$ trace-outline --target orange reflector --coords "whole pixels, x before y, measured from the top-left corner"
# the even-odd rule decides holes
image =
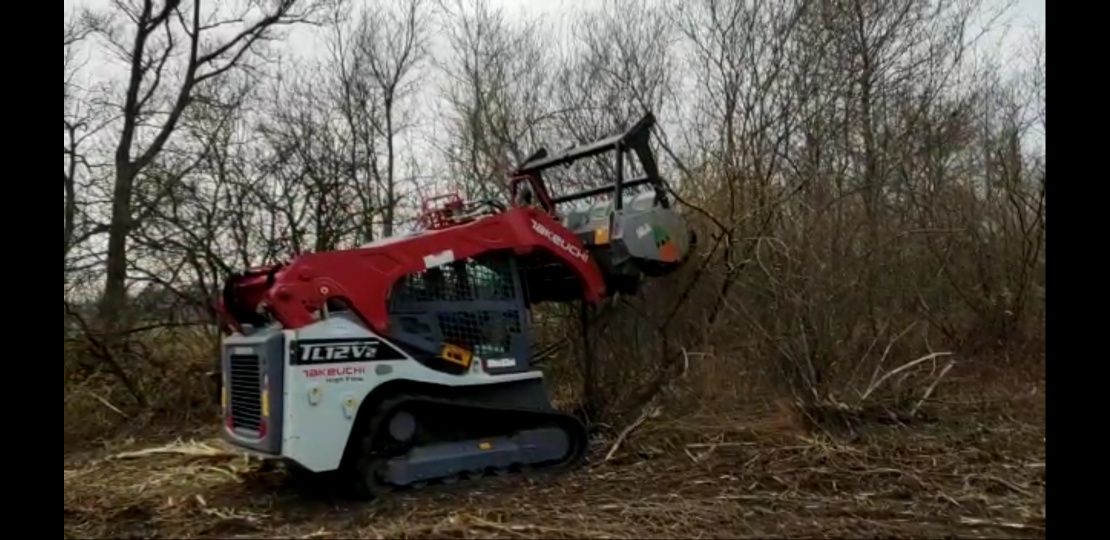
[[[261,400],[261,405],[262,413],[263,417],[268,417],[270,413],[269,400],[269,394],[268,375],[265,375],[263,381],[263,386]]]
[[[609,243],[610,237],[609,230],[606,226],[605,228],[599,228],[594,231],[594,244],[599,245],[605,245]]]
[[[449,343],[444,345],[439,356],[448,361],[459,365],[465,368],[469,368],[472,360],[472,353],[464,348]]]
[[[492,448],[492,444],[487,441],[483,441],[479,443],[479,448],[482,450],[489,450]]]

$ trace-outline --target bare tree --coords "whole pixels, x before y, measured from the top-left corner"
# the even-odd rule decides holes
[[[341,126],[334,127],[345,132],[345,138],[342,142],[345,174],[348,183],[353,187],[360,206],[360,237],[363,242],[369,242],[375,239],[375,223],[380,210],[376,198],[375,173],[378,169],[378,134],[375,127],[380,108],[379,97],[373,85],[367,80],[365,64],[366,60],[356,43],[360,20],[354,17],[352,9],[337,12],[337,17],[331,22],[327,42],[329,55],[323,69],[329,76],[329,96],[343,121]]]
[[[64,158],[64,268],[68,270],[69,251],[74,243],[77,226],[77,217],[78,201],[76,195],[76,177],[83,158],[78,152],[79,141],[78,130],[86,127],[86,120],[79,111],[73,111],[71,93],[72,79],[76,70],[74,63],[75,48],[84,37],[71,20],[67,20],[64,29],[64,93],[63,98],[65,139]]]
[[[352,174],[351,168],[359,169],[357,139],[345,129],[347,123],[329,100],[319,98],[319,81],[326,76],[326,67],[310,63],[285,65],[284,71],[270,87],[264,117],[259,119],[257,127],[267,147],[264,172],[273,179],[272,194],[267,207],[280,214],[289,230],[289,242],[293,252],[333,249],[347,244],[356,233],[365,230],[366,200],[361,197],[363,184],[359,180],[366,177]],[[357,154],[352,158],[350,152],[353,147]]]
[[[149,323],[186,324],[210,323],[216,320],[212,299],[218,295],[220,279],[237,267],[253,266],[254,254],[264,252],[267,230],[258,216],[268,209],[259,204],[257,194],[262,177],[249,155],[250,135],[247,131],[247,104],[254,86],[246,77],[230,74],[197,92],[198,101],[183,115],[178,129],[182,150],[200,160],[188,167],[172,164],[164,167],[172,171],[187,170],[171,188],[162,193],[133,235],[133,275],[161,300],[148,315],[156,319]],[[172,160],[177,149],[165,151],[150,169],[159,170],[161,162]]]
[[[126,300],[127,239],[137,225],[133,202],[135,193],[144,187],[136,184],[169,141],[183,115],[192,102],[197,88],[243,64],[250,52],[272,36],[277,27],[307,20],[319,4],[286,0],[263,6],[251,2],[232,14],[222,14],[225,3],[202,16],[202,1],[194,0],[191,5],[179,0],[156,2],[152,0],[115,0],[110,15],[95,18],[93,27],[106,42],[109,50],[128,68],[114,160],[114,181],[107,253],[105,287],[99,313],[104,321],[119,320],[118,315]],[[118,15],[127,21],[121,27],[113,23]],[[179,64],[175,60],[183,54],[185,60]]]
[[[396,138],[407,126],[402,114],[404,103],[411,95],[417,82],[415,74],[426,55],[428,16],[426,3],[422,0],[407,0],[391,10],[374,3],[364,11],[354,38],[358,53],[362,59],[360,63],[372,84],[376,85],[381,99],[380,121],[375,123],[376,131],[385,144],[385,162],[383,167],[374,167],[374,174],[381,190],[383,215],[383,236],[393,235],[395,208],[397,204],[397,165]]]
[[[380,215],[381,235],[392,236],[396,218],[396,208],[400,197],[399,186],[400,166],[403,162],[397,139],[412,126],[413,116],[409,101],[418,89],[419,71],[427,55],[426,44],[429,22],[429,8],[423,0],[410,0],[397,4],[372,3],[355,10],[340,11],[330,26],[328,38],[328,55],[320,66],[328,81],[327,92],[333,110],[330,114],[342,119],[333,128],[344,133],[341,142],[345,173],[362,206],[362,240],[369,241],[375,237],[374,226]]]
[[[549,137],[552,143],[578,144],[599,139],[626,129],[650,111],[660,120],[676,119],[678,110],[672,107],[676,79],[675,44],[677,38],[671,12],[662,5],[618,1],[575,13],[571,19],[571,39],[549,73],[542,73],[547,89],[538,108],[543,113],[538,119],[552,118],[547,130],[529,128],[540,137]],[[591,188],[613,180],[613,164],[607,159],[593,159],[569,166],[568,171],[552,171],[553,191]],[[660,124],[657,133],[666,127]]]
[[[649,111],[663,120],[671,116],[666,108],[670,102],[678,73],[675,58],[676,35],[672,12],[660,5],[647,5],[626,1],[619,1],[580,12],[574,18],[572,34],[574,38],[562,60],[557,76],[553,81],[553,99],[559,106],[560,126],[568,138],[579,141],[594,140],[622,130]]]
[[[465,193],[469,198],[496,198],[505,194],[503,178],[513,165],[521,163],[538,145],[538,123],[552,114],[546,98],[547,82],[552,72],[543,30],[536,21],[528,21],[516,28],[508,22],[501,11],[490,6],[486,0],[458,1],[445,8],[445,31],[453,52],[443,63],[444,95],[449,107],[449,140],[444,151],[454,179],[463,185]]]

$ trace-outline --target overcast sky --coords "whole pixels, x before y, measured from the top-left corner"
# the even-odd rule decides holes
[[[999,21],[994,21],[995,30],[975,44],[978,56],[1000,60],[1004,70],[1021,71],[1027,64],[1027,47],[1034,32],[1044,37],[1045,23],[1045,0],[984,0],[985,11],[1008,4],[1011,8],[1006,17]],[[511,19],[541,17],[560,34],[565,27],[563,13],[601,4],[603,0],[488,0],[492,6],[502,8],[506,17]],[[109,64],[103,49],[92,48],[84,52],[84,71],[77,80],[82,86],[91,87],[108,80],[121,81],[126,68],[117,61]],[[324,53],[324,33],[308,27],[296,28],[279,46],[299,56],[311,56]],[[439,81],[434,72],[418,99],[421,119],[416,121],[424,126],[423,137],[435,136],[438,96],[436,85]],[[103,9],[110,7],[111,0],[63,0],[67,16],[79,7]],[[441,33],[433,33],[431,47],[433,56],[441,58],[450,53]],[[422,145],[425,141],[410,140],[409,144]],[[237,6],[240,2],[228,2],[228,6]],[[660,118],[660,122],[666,123],[667,119]],[[140,0],[123,0],[138,3]]]
[[[1044,0],[986,0],[987,5],[999,5],[1012,4],[1008,27],[1004,36],[998,36],[984,44],[1004,50],[1013,50],[1021,45],[1028,37],[1031,30],[1044,34],[1046,12]],[[512,17],[521,17],[542,16],[554,22],[558,20],[558,15],[568,10],[598,4],[602,0],[490,0],[491,5],[502,7],[506,15]],[[110,6],[110,0],[63,0],[65,13],[71,13],[75,7],[84,6],[99,8]],[[293,37],[297,47],[310,46],[310,42],[315,40],[298,35]]]

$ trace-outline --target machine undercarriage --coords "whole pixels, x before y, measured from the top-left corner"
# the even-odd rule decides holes
[[[584,455],[586,448],[586,429],[575,417],[555,412],[487,405],[480,402],[448,398],[436,392],[432,394],[402,394],[384,402],[360,441],[353,472],[362,482],[355,485],[356,490],[366,486],[367,494],[378,494],[398,488],[422,487],[430,483],[452,483],[457,480],[516,472],[524,468],[541,469],[560,469],[577,463]]]

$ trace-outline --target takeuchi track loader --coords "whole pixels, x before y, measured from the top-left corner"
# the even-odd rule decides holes
[[[586,429],[576,417],[556,411],[549,402],[542,371],[531,365],[530,309],[541,302],[598,302],[615,292],[634,293],[642,279],[671,273],[685,261],[693,238],[682,218],[672,208],[648,142],[654,118],[650,113],[624,133],[552,155],[541,149],[509,176],[509,203],[468,204],[453,196],[426,206],[420,232],[383,239],[357,248],[302,254],[285,263],[236,273],[227,280],[220,305],[226,332],[221,349],[221,405],[224,439],[246,451],[289,462],[298,470],[339,475],[365,497],[394,488],[527,468],[552,469],[578,464],[586,452]],[[541,173],[547,169],[609,152],[615,156],[612,185],[557,197],[550,195]],[[637,158],[644,176],[626,179],[624,159]],[[571,203],[602,199],[578,209]]]

